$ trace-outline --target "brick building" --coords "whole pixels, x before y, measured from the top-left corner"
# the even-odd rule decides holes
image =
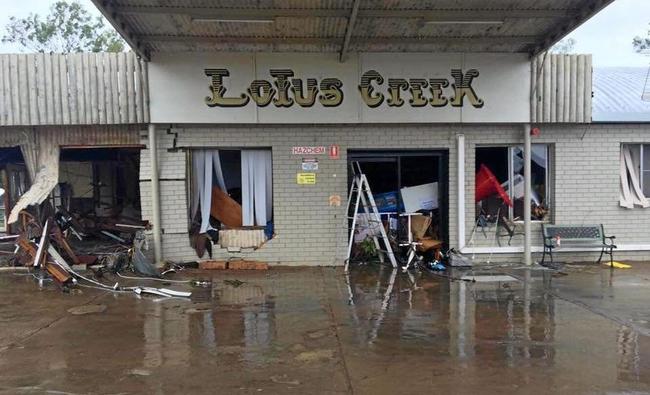
[[[77,90],[51,102],[77,98],[75,104],[86,103],[87,118],[33,118],[12,107],[20,116],[3,115],[3,129],[15,131],[57,125],[63,134],[66,125],[77,125],[105,137],[98,124],[131,131],[124,146],[139,149],[139,184],[141,216],[155,224],[151,235],[158,260],[197,260],[197,236],[223,224],[201,209],[212,201],[203,191],[218,185],[242,208],[244,228],[265,236],[256,248],[226,249],[222,238],[211,245],[214,258],[238,256],[286,265],[342,265],[347,257],[349,170],[352,161],[362,162],[375,193],[391,193],[422,185],[434,184],[436,236],[447,246],[494,260],[528,262],[541,251],[540,223],[602,223],[607,232],[617,236],[618,256],[643,260],[650,249],[650,240],[645,233],[650,217],[640,205],[625,208],[621,200],[621,152],[626,149],[639,156],[648,140],[646,123],[591,123],[592,72],[590,55],[549,55],[545,52],[555,41],[610,3],[604,0],[551,1],[533,7],[525,0],[515,9],[502,10],[491,2],[457,11],[452,5],[431,11],[424,2],[394,7],[347,5],[315,4],[309,9],[286,7],[238,7],[152,6],[133,2],[95,2],[140,56],[119,58],[115,62],[135,71],[140,84],[129,79],[130,73],[112,75],[111,60],[85,60],[79,64],[100,73],[94,85],[72,76],[64,81],[78,81]],[[506,208],[492,198],[475,201],[476,177],[483,165],[489,168],[514,204]],[[475,227],[480,211],[505,218],[514,231],[513,238],[492,235],[501,231],[498,226]],[[265,173],[266,196],[252,198],[256,174]],[[266,167],[249,174],[245,163],[257,166],[264,161],[243,158],[267,154]],[[13,78],[12,59],[6,58],[3,84],[8,87]],[[590,258],[594,252],[568,250],[569,259]],[[44,82],[44,90],[24,103],[35,104],[50,87]],[[113,140],[97,138],[102,147],[115,146]],[[307,185],[299,180],[304,173],[315,174]],[[11,89],[5,88],[4,103],[12,103]],[[104,103],[100,98],[107,95],[110,87],[118,90]],[[638,180],[643,183],[644,168],[639,163]],[[332,33],[320,23],[331,22]],[[121,116],[108,118],[109,110]],[[339,155],[327,155],[332,147]]]

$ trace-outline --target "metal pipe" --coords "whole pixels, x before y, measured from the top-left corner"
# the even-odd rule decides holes
[[[151,190],[153,233],[154,257],[156,265],[162,265],[162,250],[161,229],[160,206],[160,192],[159,183],[158,162],[157,143],[156,126],[153,124],[149,124],[148,131],[149,144],[148,145],[150,157],[151,177]]]
[[[524,265],[532,265],[531,231],[531,161],[531,124],[523,124],[524,142],[524,206],[523,210],[524,220]]]

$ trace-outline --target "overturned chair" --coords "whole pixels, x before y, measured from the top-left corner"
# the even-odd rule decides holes
[[[615,236],[606,236],[604,232],[604,228],[602,224],[598,225],[560,225],[542,224],[542,229],[544,248],[541,264],[543,265],[547,251],[553,264],[553,251],[564,247],[575,248],[579,250],[589,251],[592,248],[600,248],[601,252],[597,262],[600,263],[604,254],[610,255],[610,265],[613,265],[613,250],[618,247],[614,243]]]

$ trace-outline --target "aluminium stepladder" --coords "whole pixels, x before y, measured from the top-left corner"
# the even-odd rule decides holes
[[[384,254],[387,256],[392,266],[396,268],[398,265],[387,234],[385,230],[366,176],[361,170],[359,162],[352,162],[351,164],[353,179],[349,194],[347,207],[348,211],[348,217],[352,222],[349,232],[349,238],[346,261],[345,262],[345,270],[347,273],[349,266],[349,262],[357,224],[357,217],[359,212],[359,208],[362,207],[367,219],[368,227],[371,233],[380,261],[384,262]],[[382,249],[379,240],[380,236],[386,249]]]

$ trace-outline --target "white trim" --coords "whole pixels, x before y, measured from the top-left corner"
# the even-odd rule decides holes
[[[530,124],[523,124],[524,142],[523,156],[524,160],[524,204],[523,208],[524,224],[524,265],[532,265],[532,249],[531,234],[532,230],[531,215],[532,175],[531,176],[532,161],[532,148],[531,129]],[[511,185],[510,189],[514,190],[514,185]]]
[[[465,137],[462,133],[457,136],[457,214],[457,225],[458,247],[461,251],[465,246],[466,241],[465,216]]]
[[[510,246],[511,247],[464,247],[460,249],[461,253],[472,254],[503,254],[522,253],[525,251],[523,246],[514,247]],[[650,244],[626,244],[622,245],[617,245],[617,248],[613,251],[650,251]],[[599,252],[600,248],[576,248],[566,247],[568,248],[554,249],[553,253],[586,252]],[[541,253],[543,252],[543,246],[532,246],[532,252]]]

